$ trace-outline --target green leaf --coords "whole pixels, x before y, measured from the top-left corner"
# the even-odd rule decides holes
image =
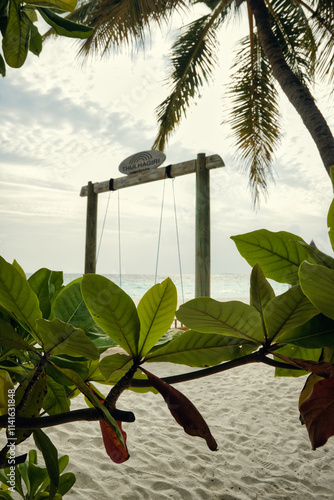
[[[41,268],[29,277],[28,282],[31,288],[37,296],[39,300],[40,308],[42,312],[44,318],[49,318],[51,310],[51,302],[50,297],[49,282],[52,272],[52,271],[46,268]]]
[[[39,56],[42,50],[42,45],[43,41],[42,37],[37,28],[34,24],[31,24],[31,34],[29,46],[29,49],[34,55]]]
[[[286,292],[274,298],[266,308],[264,312],[265,323],[268,337],[271,341],[279,341],[281,335],[286,331],[304,324],[320,312],[318,311],[303,293],[299,285],[291,288]]]
[[[277,350],[277,353],[294,358],[317,361],[319,360],[321,353],[321,349],[308,349],[301,347],[293,345],[287,345]],[[275,368],[275,376],[299,377],[307,374],[308,372],[301,370],[285,369],[279,368]],[[283,361],[279,358],[275,358],[279,361]]]
[[[37,367],[31,371],[28,376],[24,379],[16,390],[15,394],[16,404],[16,409],[18,416],[23,417],[34,418],[39,416],[47,390],[46,375],[45,369],[41,369]],[[16,429],[15,433],[16,435],[16,445],[28,438],[32,431],[23,429]]]
[[[264,333],[259,312],[253,307],[238,301],[222,302],[206,297],[201,297],[189,301],[181,306],[176,314],[177,318],[185,325],[193,330],[205,333],[212,333],[227,336],[236,337],[252,341],[259,344],[265,341]]]
[[[63,36],[83,39],[87,38],[93,34],[94,29],[88,26],[76,23],[60,16],[56,14],[51,10],[47,8],[40,7],[38,10],[42,16],[46,23],[53,27],[57,34]]]
[[[20,349],[26,351],[35,351],[35,348],[22,339],[20,335],[14,329],[11,324],[5,321],[0,318],[0,345],[17,349]]]
[[[5,59],[8,65],[14,68],[20,68],[24,63],[26,59],[30,42],[31,28],[31,23],[25,12],[21,11],[21,3],[17,0],[11,0],[9,8],[9,15],[8,22],[3,39],[2,46]]]
[[[135,305],[131,298],[119,287],[103,276],[91,274],[85,274],[82,280],[82,294],[87,307],[97,324],[104,330],[106,334],[124,349],[128,353],[134,356],[138,354],[138,344],[140,328],[140,323]]]
[[[34,496],[36,493],[39,487],[42,483],[48,476],[48,473],[46,468],[41,467],[36,464],[29,462],[28,467],[28,473],[30,481],[30,492],[31,498],[35,498]]]
[[[64,386],[54,381],[51,377],[47,377],[47,393],[43,405],[44,410],[50,415],[69,411],[70,406]]]
[[[64,386],[68,386],[70,381],[63,376],[60,372],[53,367],[53,364],[60,368],[71,369],[77,373],[82,379],[86,380],[88,376],[89,372],[87,365],[79,361],[75,362],[71,359],[67,359],[66,357],[56,356],[51,356],[48,358],[51,363],[47,364],[46,368],[48,376],[50,375],[55,381]],[[69,385],[73,385],[72,383]]]
[[[49,499],[51,500],[55,495],[57,491],[59,484],[59,476],[60,478],[58,459],[58,452],[56,448],[53,444],[48,436],[40,429],[35,429],[33,435],[37,448],[42,452],[47,469],[50,480],[50,492]]]
[[[203,367],[216,365],[224,361],[235,359],[250,353],[258,347],[254,342],[241,341],[240,338],[229,337],[213,334],[206,334],[190,330],[160,348],[148,353],[145,358],[145,362],[168,362],[182,364],[190,366]]]
[[[6,75],[6,67],[5,62],[1,54],[0,55],[0,75],[1,73],[2,77],[5,77]]]
[[[6,370],[0,369],[0,413],[6,414],[7,413],[8,405],[8,390],[13,390],[14,386],[14,385],[11,378],[9,373]]]
[[[307,251],[312,260],[317,264],[322,265],[329,268],[334,269],[334,259],[326,254],[322,252],[316,247],[312,245],[310,245],[304,242],[298,242],[298,244],[302,245]]]
[[[310,349],[317,348],[328,347],[334,349],[334,321],[323,314],[319,314],[314,317],[305,324],[294,329],[286,331],[283,335],[280,336],[279,343],[291,344]]]
[[[66,473],[65,473],[60,476],[59,488],[58,489],[59,493],[63,496],[70,490],[75,483],[76,482],[76,478],[74,474],[70,472]]]
[[[126,355],[120,354],[117,353],[109,356],[105,356],[99,363],[98,367],[106,382],[114,381],[115,379],[119,379],[129,370],[133,363],[132,358]]]
[[[329,237],[333,251],[334,249],[334,199],[331,203],[328,213],[327,218],[327,226],[329,229]],[[333,183],[333,174],[334,170],[332,166],[331,168],[332,181]]]
[[[101,404],[99,400],[93,393],[79,375],[70,369],[66,369],[55,366],[61,373],[71,381],[88,399],[94,406],[95,408],[99,408],[103,413],[105,421],[109,424],[116,434],[123,447],[125,447],[123,437],[118,425],[105,406]]]
[[[26,279],[26,275],[24,271],[20,265],[16,260],[17,259],[14,259],[12,264],[14,268],[18,270],[23,277],[25,279]]]
[[[29,5],[29,4],[33,4],[34,6],[54,8],[60,9],[66,11],[72,12],[75,8],[77,3],[77,0],[53,0],[49,1],[45,0],[38,1],[40,0],[33,1],[35,0],[25,0],[25,3]]]
[[[235,243],[240,253],[252,267],[259,263],[266,277],[282,283],[287,283],[293,285],[298,284],[298,269],[300,264],[307,259],[308,255],[307,251],[296,242],[304,240],[294,234],[283,231],[276,233],[263,229],[241,235],[230,237]]]
[[[334,319],[334,270],[318,265],[314,265],[304,261],[300,268],[299,275],[302,289],[312,303],[325,315],[333,319]]]
[[[65,323],[58,319],[55,319],[51,321],[44,319],[39,319],[37,322],[37,331],[42,341],[44,349],[48,354],[59,355],[64,354],[75,357],[85,357],[89,359],[96,359],[100,356],[94,343],[88,339],[83,330],[73,327],[71,324]]]
[[[13,500],[13,497],[6,491],[0,490],[0,499],[3,500]]]
[[[82,276],[64,287],[57,296],[53,304],[52,317],[57,318],[66,323],[70,323],[75,327],[80,328],[86,332],[96,327],[96,324],[87,308],[82,296],[81,289]]]
[[[35,329],[37,319],[41,318],[42,314],[39,308],[39,302],[37,297],[30,287],[28,283],[17,269],[0,257],[0,305],[6,309],[16,319],[28,327],[30,332],[37,341],[40,342]]]
[[[275,293],[269,282],[267,281],[263,272],[259,264],[256,264],[253,269],[251,274],[250,285],[250,305],[259,311],[262,316],[265,308],[271,300],[275,297]]]
[[[138,350],[140,356],[144,356],[150,350],[169,328],[174,318],[177,305],[177,295],[176,288],[169,277],[160,284],[156,284],[146,293],[138,304],[137,311],[140,322],[140,332]]]

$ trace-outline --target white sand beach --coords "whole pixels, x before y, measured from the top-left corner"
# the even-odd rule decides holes
[[[70,462],[66,470],[76,473],[77,482],[66,497],[72,500],[103,500],[107,499],[128,500],[293,500],[331,500],[334,494],[334,477],[332,469],[334,450],[334,438],[317,451],[312,451],[305,427],[300,424],[297,405],[299,393],[304,383],[305,378],[274,378],[273,368],[261,365],[250,365],[194,381],[177,384],[177,388],[190,398],[206,419],[219,446],[218,452],[211,452],[203,439],[187,435],[171,416],[162,397],[151,393],[139,394],[128,390],[119,400],[119,408],[134,411],[137,422],[123,425],[128,435],[129,460],[123,464],[114,464],[105,453],[99,424],[94,422],[71,423],[47,430],[49,435],[61,454],[69,454]],[[158,377],[191,369],[179,365],[152,363],[146,367]],[[81,401],[77,397],[71,409],[80,407]]]

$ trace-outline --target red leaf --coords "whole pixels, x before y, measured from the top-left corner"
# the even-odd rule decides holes
[[[334,435],[334,378],[329,378],[315,382],[311,395],[304,401],[300,407],[300,411],[301,417],[307,428],[312,446],[314,450],[319,447],[324,445],[330,437]]]
[[[308,372],[311,372],[318,376],[326,378],[329,377],[334,377],[334,365],[331,363],[320,361],[307,360],[295,358],[288,357],[274,352],[274,355],[285,361],[290,364],[298,367]]]
[[[210,431],[209,427],[200,413],[190,400],[179,391],[170,385],[146,370],[142,368],[141,369],[147,376],[153,387],[158,390],[165,400],[171,413],[175,419],[184,429],[187,434],[201,437],[205,439],[210,450],[215,451],[218,449],[217,444]]]
[[[115,420],[122,434],[125,447],[124,449],[122,445],[117,436],[115,432],[109,424],[103,420],[100,420],[100,426],[102,434],[104,445],[107,453],[110,458],[116,463],[122,463],[128,460],[130,456],[128,450],[126,443],[127,434],[122,428],[122,422]],[[89,387],[91,391],[92,391],[102,404],[104,402],[104,398],[101,397],[101,394],[98,394],[90,384]]]
[[[123,447],[114,431],[104,420],[100,420],[100,425],[105,448],[108,455],[115,463],[122,463],[128,460],[130,456],[126,445],[126,441],[127,435],[123,429],[120,421],[116,421],[122,433],[125,446],[125,450]]]

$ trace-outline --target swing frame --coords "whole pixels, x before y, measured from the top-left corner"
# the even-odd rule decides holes
[[[210,296],[211,252],[210,223],[210,170],[226,166],[218,154],[208,156],[204,153],[199,153],[196,159],[177,164],[159,167],[148,171],[144,171],[98,183],[88,182],[88,185],[81,188],[80,197],[87,197],[86,232],[85,257],[85,273],[96,273],[97,224],[98,194],[104,192],[116,190],[166,178],[166,176],[171,178],[192,173],[196,173],[196,187],[195,250],[195,297],[204,296]]]

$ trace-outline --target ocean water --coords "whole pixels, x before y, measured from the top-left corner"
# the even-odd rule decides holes
[[[249,300],[250,275],[242,274],[219,274],[211,276],[211,297],[218,300],[235,299]],[[126,274],[121,276],[112,274],[103,275],[119,286],[133,299],[137,301],[145,294],[147,290],[155,284],[155,279],[154,275]],[[180,275],[158,276],[156,282],[161,283],[165,278],[170,277],[174,283],[177,289],[179,303],[182,303],[195,297],[195,278],[194,274],[187,274],[182,276],[182,281]],[[277,296],[288,289],[288,285],[279,283],[269,280]],[[78,274],[64,274],[64,285],[81,276]]]

